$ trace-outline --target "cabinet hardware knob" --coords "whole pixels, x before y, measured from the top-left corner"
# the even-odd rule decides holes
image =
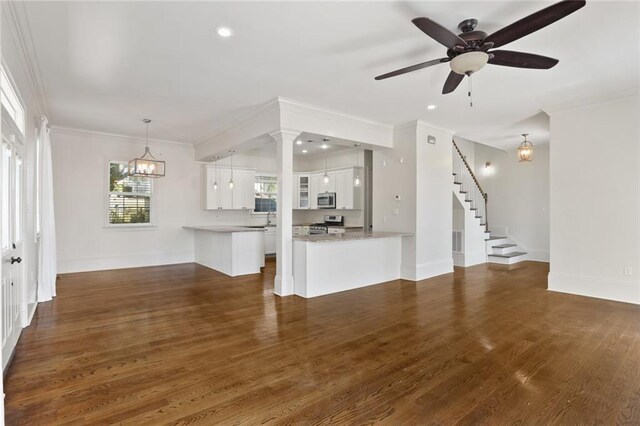
[[[10,259],[11,264],[17,263],[21,263],[22,261],[23,260],[19,257],[17,258],[11,257],[11,261]]]

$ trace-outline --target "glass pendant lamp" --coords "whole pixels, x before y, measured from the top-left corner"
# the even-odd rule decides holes
[[[526,140],[528,133],[523,133],[524,141],[520,145],[518,149],[518,162],[531,162],[533,154],[533,147],[532,143]]]
[[[144,155],[128,162],[128,173],[131,176],[146,177],[158,178],[157,177],[165,177],[165,161],[158,160],[151,154],[149,146],[149,127],[150,119],[145,119],[141,120],[146,124],[146,143]]]
[[[354,181],[353,180],[354,187],[360,187],[361,185],[361,180],[359,174],[359,150],[360,144],[355,144],[354,147],[356,151],[356,168],[355,172]]]
[[[219,156],[215,156],[214,167],[214,179],[213,188],[216,192],[218,188],[217,177],[218,177],[217,170],[217,162],[219,158]]]
[[[232,191],[234,187],[233,174],[233,157],[234,151],[230,151],[231,155],[230,159],[231,165],[231,177],[229,183],[229,187]]]
[[[323,176],[323,181],[326,186],[329,182],[330,178],[328,174],[327,167],[327,158],[325,155],[325,172]]]

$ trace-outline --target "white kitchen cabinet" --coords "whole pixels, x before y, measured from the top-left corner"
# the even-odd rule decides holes
[[[251,170],[233,170],[234,187],[232,193],[232,208],[239,210],[253,210],[255,203],[255,192],[254,188],[255,178],[255,172]]]
[[[276,227],[267,227],[265,231],[265,241],[264,248],[265,246],[264,254],[276,254]]]
[[[362,197],[363,195],[362,186],[358,187],[354,187],[354,181],[356,170],[355,168],[348,168],[350,169],[340,170],[335,172],[336,191],[336,209],[345,209],[350,210],[362,208]],[[360,176],[362,173],[361,169],[357,169]]]
[[[233,171],[234,189],[229,188],[229,182],[231,179],[231,169],[226,167],[217,167],[217,178],[216,175],[216,168],[208,164],[205,168],[205,181],[206,187],[204,192],[205,200],[204,205],[206,210],[223,210],[242,209],[254,210],[255,196],[254,190],[255,174],[254,170],[234,169]],[[217,181],[218,185],[216,190],[213,185]]]
[[[297,196],[294,203],[295,208],[300,209],[310,209],[310,175],[306,174],[301,174],[296,176],[294,183],[297,189]]]
[[[331,171],[327,173],[329,177],[328,183],[324,181],[324,172],[317,173],[318,179],[318,193],[331,192],[329,193],[336,192],[336,171]]]
[[[317,200],[318,193],[319,189],[319,182],[320,176],[317,174],[312,174],[309,176],[310,180],[309,192],[310,202],[310,209],[318,209]]]

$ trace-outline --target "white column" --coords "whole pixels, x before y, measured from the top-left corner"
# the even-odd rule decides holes
[[[276,273],[274,285],[274,294],[281,296],[294,295],[293,266],[293,246],[292,242],[293,232],[293,201],[292,197],[293,189],[293,148],[294,140],[299,136],[300,132],[281,130],[269,134],[275,140],[277,147],[277,157],[278,169],[277,176],[278,182],[277,209],[276,258]]]

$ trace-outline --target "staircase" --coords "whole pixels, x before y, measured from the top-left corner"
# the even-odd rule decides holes
[[[481,186],[469,165],[454,140],[452,140],[453,150],[453,172],[454,194],[457,188],[457,194],[458,200],[462,203],[465,210],[469,210],[473,212],[475,217],[478,221],[478,225],[482,228],[486,252],[486,262],[490,263],[507,264],[512,264],[520,262],[527,259],[527,253],[514,242],[507,237],[503,236],[492,236],[489,230],[488,213],[487,205],[488,201],[488,196]]]

